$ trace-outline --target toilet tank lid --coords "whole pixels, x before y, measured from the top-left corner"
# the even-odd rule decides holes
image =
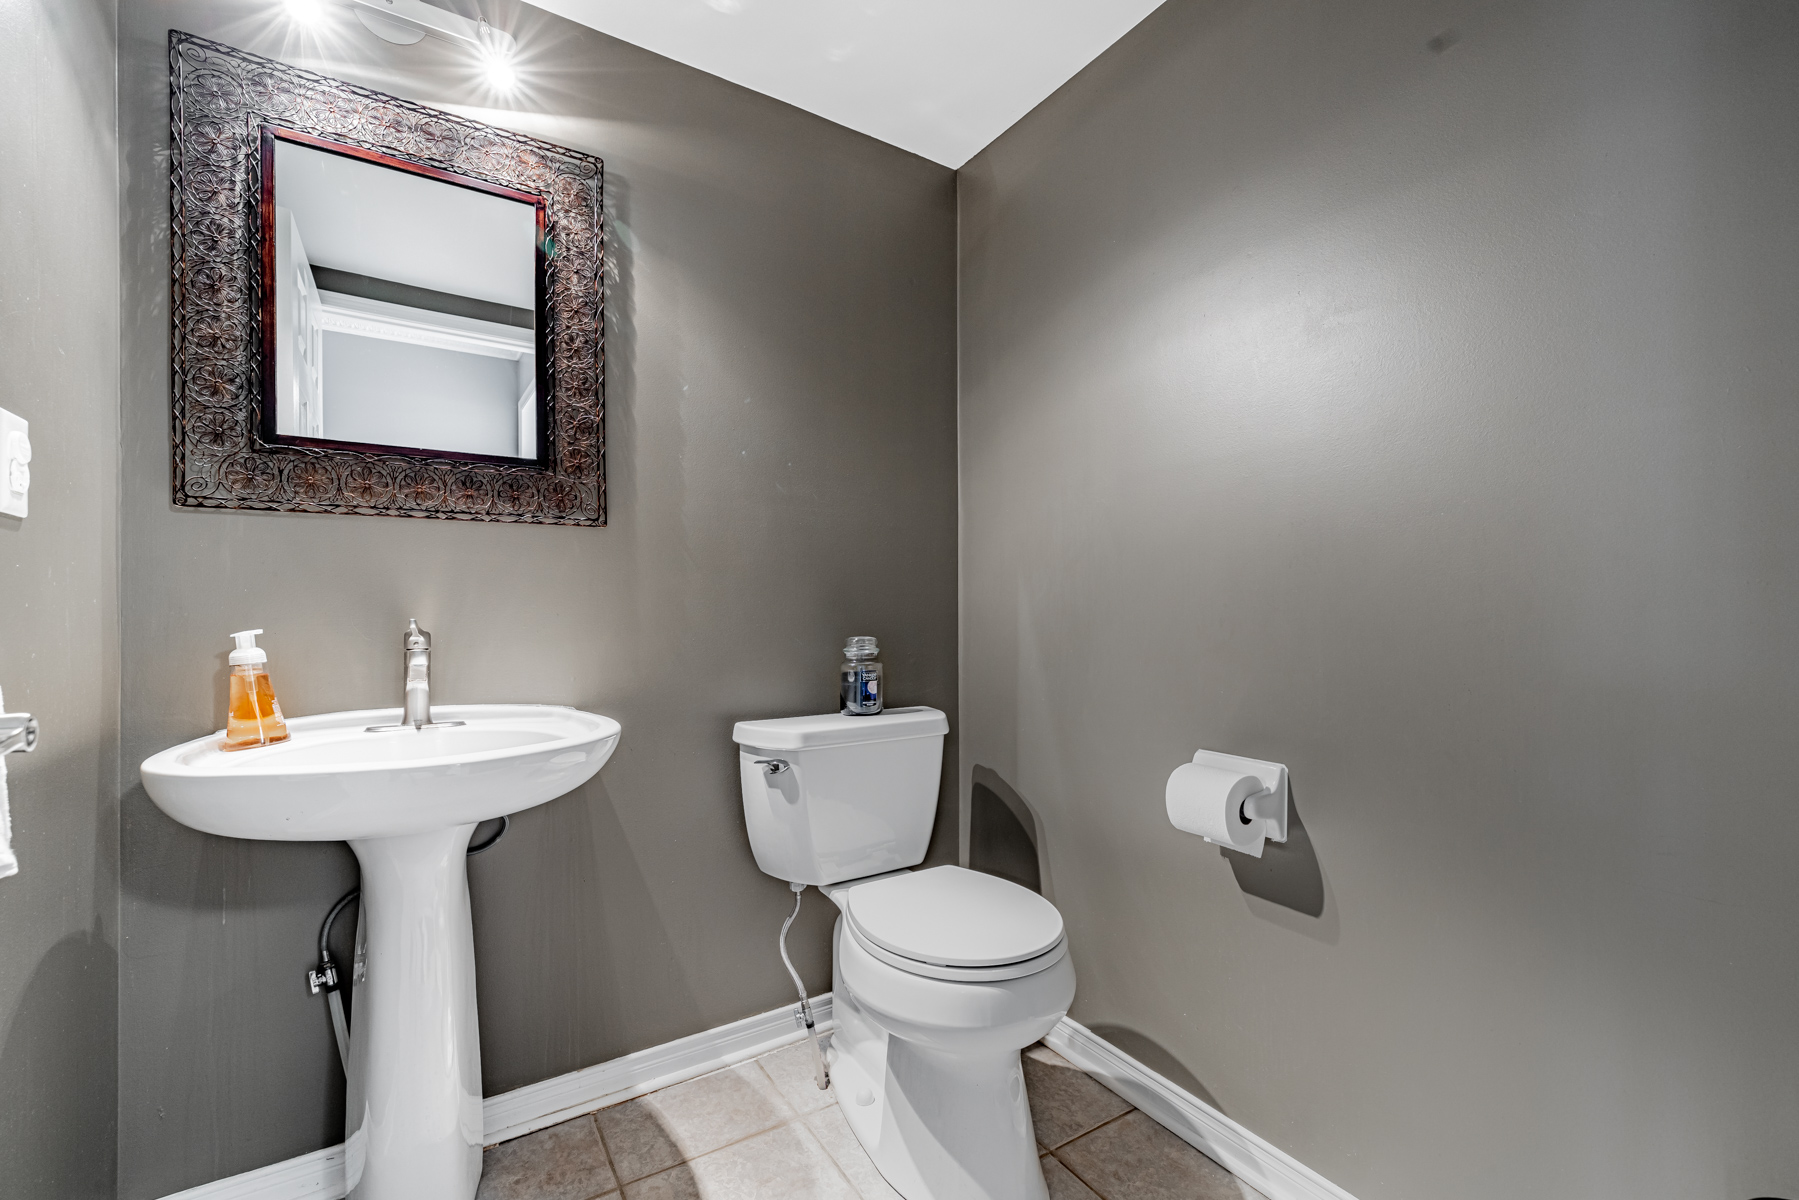
[[[947,716],[939,710],[923,706],[891,709],[872,716],[847,716],[838,713],[740,722],[734,726],[733,739],[739,744],[770,750],[800,750],[818,747],[867,743],[945,735],[948,731]]]

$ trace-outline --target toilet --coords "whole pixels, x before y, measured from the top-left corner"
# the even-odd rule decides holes
[[[853,1132],[888,1182],[907,1200],[1047,1200],[1022,1073],[1020,1050],[1047,1034],[1068,1010],[1076,986],[1061,916],[1049,900],[1007,880],[954,866],[909,870],[923,860],[935,815],[947,718],[938,710],[916,706],[865,716],[824,715],[739,722],[734,730],[749,840],[760,870],[791,883],[817,885],[840,909],[833,937],[833,1038],[830,1062],[835,1097]]]

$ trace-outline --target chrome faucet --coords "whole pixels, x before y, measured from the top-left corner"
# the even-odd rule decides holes
[[[465,725],[464,721],[436,721],[432,719],[430,695],[430,668],[431,634],[421,629],[415,617],[410,622],[403,640],[404,672],[404,692],[402,721],[398,724],[367,727],[367,732],[385,732],[408,728],[419,730],[430,728],[445,728]]]
[[[430,634],[420,629],[415,618],[410,620],[404,639],[404,694],[402,723],[418,728],[431,724],[430,685],[429,679],[431,640]]]

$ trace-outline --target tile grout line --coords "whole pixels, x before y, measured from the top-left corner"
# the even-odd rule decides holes
[[[629,1181],[635,1184],[665,1173],[788,1126],[798,1125],[802,1134],[811,1138],[835,1169],[852,1194],[860,1199],[861,1193],[838,1160],[805,1125],[806,1119],[824,1109],[802,1112],[788,1101],[779,1084],[763,1064],[764,1055],[750,1061],[775,1090],[776,1097],[791,1110],[792,1116],[773,1125],[755,1131],[691,1158],[685,1158],[674,1164]],[[1058,1151],[1099,1130],[1122,1119],[1138,1109],[1130,1105],[1125,1111],[1060,1142],[1054,1147],[1044,1147],[1042,1155],[1055,1158],[1058,1163],[1101,1200],[1110,1200],[1060,1157]],[[607,1155],[608,1163],[612,1167],[619,1197],[623,1200],[627,1185],[613,1160],[598,1119],[601,1109],[587,1115],[593,1121]],[[637,1097],[609,1107],[619,1107],[655,1094],[649,1093],[644,1097]],[[708,1074],[721,1074],[734,1068],[725,1067]],[[596,1200],[603,1200],[608,1193],[602,1193]]]
[[[836,1169],[847,1188],[849,1194],[861,1200],[861,1191],[848,1176],[843,1166],[822,1142],[805,1124],[807,1118],[824,1109],[814,1110],[814,1113],[799,1113],[797,1107],[790,1105],[795,1108],[796,1116],[790,1124],[796,1124],[800,1126],[802,1134],[810,1138],[831,1165]],[[765,1055],[753,1060],[776,1090],[777,1094],[781,1094],[779,1084],[765,1066],[764,1061],[770,1055]],[[782,1094],[782,1098],[785,1103],[787,1098]],[[835,1103],[834,1097],[830,1103]]]
[[[639,1183],[685,1166],[791,1125],[803,1122],[804,1117],[798,1115],[754,1131],[695,1156],[682,1159],[678,1162],[630,1180],[631,1184]],[[619,1187],[621,1194],[627,1185],[621,1181]],[[619,1177],[615,1166],[614,1175]]]
[[[1074,1166],[1061,1158],[1058,1151],[1089,1135],[1126,1118],[1132,1113],[1138,1111],[1133,1105],[1124,1112],[1097,1125],[1076,1137],[1068,1139],[1059,1146],[1048,1152],[1059,1164],[1100,1200],[1111,1200],[1076,1170]]]
[[[789,1119],[783,1119],[773,1124],[756,1130],[693,1157],[683,1157],[678,1162],[631,1179],[629,1183],[637,1183],[698,1160],[723,1150],[740,1144],[784,1126],[789,1123]],[[658,1093],[647,1093],[641,1097],[634,1097],[606,1107],[611,1108],[618,1107],[645,1099]],[[618,1181],[621,1195],[626,1184],[614,1162],[613,1167],[615,1177]],[[695,1079],[703,1079],[715,1074],[721,1074],[734,1068],[726,1067],[715,1072],[711,1072],[706,1076],[700,1076]],[[597,1127],[599,1126],[598,1113],[607,1109],[600,1109],[591,1114]],[[602,1135],[602,1144],[606,1145],[609,1163],[611,1161],[610,1149]],[[785,1096],[780,1097],[781,1103],[786,1104]],[[765,1078],[767,1073],[763,1071]],[[678,1084],[670,1086],[682,1086]]]
[[[1094,1125],[1070,1137],[1064,1139],[1054,1146],[1044,1146],[1045,1153],[1052,1153],[1126,1116],[1135,1111],[1140,1111],[1133,1105],[1129,1105],[1125,1110]]]
[[[585,1116],[591,1122],[596,1136],[600,1142],[607,1164],[609,1172],[613,1175],[615,1187],[611,1192],[603,1192],[594,1200],[601,1200],[615,1192],[620,1200],[623,1200],[625,1185],[614,1159],[598,1118],[599,1108]]]
[[[639,1183],[682,1166],[685,1166],[701,1159],[754,1139],[796,1122],[803,1121],[805,1114],[799,1114],[780,1092],[776,1084],[776,1094],[779,1101],[795,1114],[766,1127],[754,1131],[693,1157],[684,1157],[678,1162],[632,1179],[630,1183]],[[613,1170],[621,1197],[627,1184],[619,1173],[616,1163],[612,1163],[609,1145],[605,1143],[603,1132],[600,1138],[607,1151],[609,1163],[613,1164]],[[657,1094],[648,1092],[644,1097],[635,1097],[607,1107],[619,1107]],[[734,1068],[727,1066],[717,1071],[708,1073],[708,1075],[721,1074]],[[598,1112],[606,1110],[600,1109],[591,1114],[597,1128],[599,1127]],[[773,1080],[766,1070],[762,1069],[763,1076],[773,1084]],[[759,1068],[761,1064],[760,1058],[750,1061]],[[706,1078],[709,1076],[698,1076],[697,1078]],[[836,1160],[831,1159],[834,1166]],[[826,1157],[831,1158],[827,1151]],[[856,1192],[852,1185],[851,1191]]]
[[[848,1176],[843,1166],[817,1136],[805,1124],[805,1117],[796,1118],[795,1124],[799,1125],[802,1135],[810,1139],[824,1157],[837,1171],[847,1190],[848,1194],[858,1200],[862,1200],[862,1192]]]
[[[1086,1188],[1090,1192],[1100,1200],[1110,1200],[1077,1171],[1052,1152],[1045,1156],[1053,1160]]]
[[[742,1065],[754,1064],[761,1078],[772,1088],[772,1099],[788,1112],[773,1123],[694,1156],[681,1158],[677,1163],[626,1181],[614,1156],[600,1120],[601,1112],[650,1098],[651,1092],[582,1115],[591,1123],[614,1181],[614,1188],[598,1194],[590,1200],[624,1200],[627,1186],[638,1184],[785,1128],[797,1126],[796,1135],[827,1159],[852,1198],[862,1200],[863,1194],[840,1161],[807,1122],[837,1103],[833,1094],[822,1108],[805,1111],[791,1101],[764,1061],[770,1055],[762,1055]],[[1131,1104],[1125,1110],[1050,1147],[1039,1144],[1039,1158],[1050,1158],[1099,1200],[1111,1200],[1061,1155],[1062,1150],[1142,1110]],[[735,1068],[729,1065],[707,1075],[723,1074]]]

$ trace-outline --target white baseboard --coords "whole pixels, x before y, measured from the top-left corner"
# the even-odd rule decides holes
[[[764,1013],[489,1098],[484,1101],[485,1136],[489,1145],[525,1135],[586,1113],[764,1054],[804,1037],[794,1005]],[[1064,1018],[1044,1041],[1071,1062],[1273,1200],[1356,1200],[1352,1195],[1074,1021]],[[167,1196],[163,1200],[342,1200],[345,1194],[342,1144]],[[827,994],[812,1001],[820,1028],[831,1026],[831,996]]]
[[[795,1005],[764,1013],[489,1098],[484,1103],[485,1137],[489,1145],[519,1137],[598,1109],[759,1056],[806,1036]],[[827,993],[811,1000],[815,1021],[822,1031],[831,1027],[832,997]]]
[[[324,1149],[170,1195],[164,1200],[341,1200],[345,1195],[344,1147],[341,1143]]]
[[[489,1098],[484,1101],[485,1138],[489,1145],[527,1134],[586,1113],[765,1054],[804,1036],[795,1005],[774,1010]],[[162,1200],[341,1200],[346,1194],[342,1144],[167,1196]],[[815,1019],[822,1030],[831,1026],[831,997],[828,993],[812,1000]]]
[[[1353,1196],[1302,1163],[1074,1021],[1065,1017],[1044,1040],[1051,1048],[1193,1146],[1272,1200],[1356,1200]]]

